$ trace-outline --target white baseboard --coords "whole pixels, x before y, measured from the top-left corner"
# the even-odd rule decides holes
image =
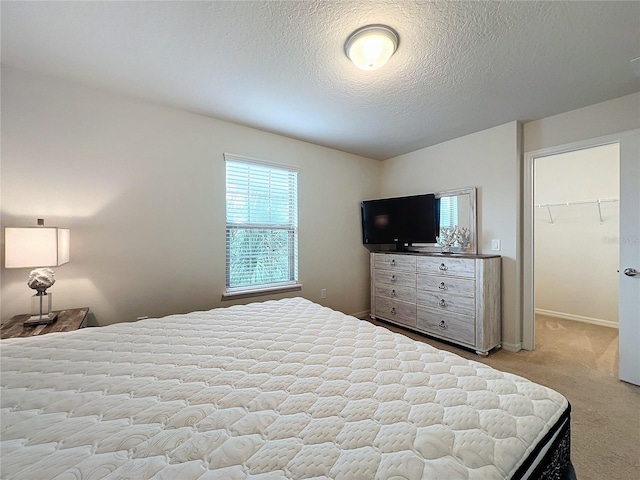
[[[613,321],[589,317],[571,314],[562,312],[558,312],[536,308],[534,313],[556,318],[560,318],[565,319],[598,325],[618,329],[619,327],[618,323]]]
[[[363,319],[368,318],[370,314],[370,310],[359,312],[349,314],[359,319]]]
[[[514,352],[518,352],[523,349],[522,348],[522,343],[520,342],[513,344],[502,342],[502,348],[507,351]]]

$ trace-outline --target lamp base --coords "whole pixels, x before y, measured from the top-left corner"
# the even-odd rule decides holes
[[[25,323],[25,325],[35,325],[48,324],[54,322],[57,315],[52,313],[52,294],[45,291],[39,291],[34,295],[32,296],[31,303],[31,316]]]
[[[57,319],[58,312],[52,312],[48,314],[38,315],[34,315],[29,318],[23,322],[26,326],[44,325],[52,323]]]

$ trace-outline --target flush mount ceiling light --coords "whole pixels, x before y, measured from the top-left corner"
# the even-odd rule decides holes
[[[345,44],[345,52],[348,58],[359,68],[366,71],[372,71],[378,69],[387,63],[388,59],[396,52],[399,42],[399,38],[397,33],[390,27],[383,25],[369,25],[360,28],[353,32],[348,38]]]

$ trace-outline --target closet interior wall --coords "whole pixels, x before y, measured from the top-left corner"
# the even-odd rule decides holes
[[[535,252],[534,256],[536,313],[614,327],[618,326],[618,277],[617,273],[619,250],[619,149],[617,143],[540,158],[535,160]]]

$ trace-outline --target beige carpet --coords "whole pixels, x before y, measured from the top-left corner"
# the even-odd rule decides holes
[[[511,372],[552,388],[565,396],[572,405],[572,459],[579,480],[640,480],[640,388],[617,380],[618,356],[618,330],[572,321],[539,316],[536,322],[536,350],[514,353],[503,350],[496,351],[484,359],[471,352],[454,347],[382,323],[374,322],[445,350],[452,351],[464,357],[482,362],[501,370]]]

